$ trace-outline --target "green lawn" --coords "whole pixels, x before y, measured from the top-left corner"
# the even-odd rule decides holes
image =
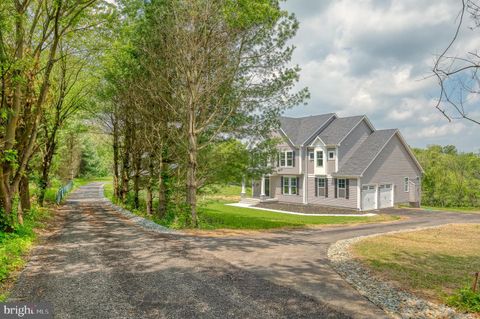
[[[466,213],[480,213],[480,207],[438,207],[426,206],[422,206],[421,208],[426,210],[433,211],[448,211]]]
[[[461,289],[465,287],[471,287],[473,277],[472,273],[480,270],[480,224],[470,224],[468,225],[449,225],[438,228],[394,234],[370,238],[364,240],[354,245],[353,251],[363,262],[374,270],[380,277],[395,281],[405,288],[427,298],[453,305],[462,310],[470,310],[477,309],[480,313],[480,292],[477,297],[477,308],[467,305],[468,301],[462,301]]]
[[[282,228],[305,227],[317,225],[337,225],[359,223],[381,222],[399,220],[398,216],[381,215],[372,217],[312,216],[293,215],[225,205],[239,200],[240,186],[216,186],[202,192],[199,196],[199,228],[206,230],[224,229],[263,230],[278,228]],[[140,216],[147,218],[167,227],[178,229],[184,228],[184,224],[181,220],[181,213],[179,218],[175,218],[170,213],[165,219],[159,219],[154,216],[149,216],[142,210],[134,210],[130,207],[126,206],[127,209]],[[113,187],[111,182],[107,182],[104,189],[106,198],[113,199]],[[140,206],[145,208],[144,198],[141,198]]]
[[[322,225],[381,222],[397,220],[399,217],[387,215],[381,215],[370,217],[318,216],[311,216],[295,215],[272,212],[248,208],[229,206],[222,202],[211,202],[204,205],[200,210],[200,227],[203,229],[253,229],[257,230],[287,227],[304,227],[314,225]]]

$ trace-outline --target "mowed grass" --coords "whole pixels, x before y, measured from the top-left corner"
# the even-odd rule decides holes
[[[291,228],[308,227],[318,225],[336,225],[381,222],[398,220],[399,216],[384,215],[380,215],[372,217],[322,216],[307,216],[286,214],[259,210],[255,209],[231,206],[225,204],[237,202],[240,198],[241,187],[237,185],[216,185],[205,190],[199,194],[199,205],[198,209],[199,225],[199,230],[215,230],[219,229],[226,230],[265,230],[279,228]],[[144,194],[141,193],[140,203],[141,209],[134,209],[128,205],[121,205],[133,213],[167,227],[178,229],[184,229],[189,227],[179,220],[183,217],[176,218],[169,214],[163,219],[148,215],[144,210],[145,204]],[[105,183],[104,192],[106,197],[113,201],[113,186],[111,181]],[[252,190],[247,189],[247,194]],[[190,214],[186,212],[183,214]]]
[[[403,287],[420,295],[433,300],[448,303],[448,297],[462,288],[471,286],[473,281],[472,273],[480,270],[480,224],[459,224],[443,226],[439,228],[388,235],[366,239],[353,246],[354,253],[380,276],[386,279],[395,281]]]
[[[438,207],[426,206],[422,206],[421,208],[426,210],[433,211],[448,211],[452,212],[469,213],[480,213],[480,207]]]
[[[317,225],[338,224],[338,225],[356,223],[366,223],[392,221],[399,218],[395,216],[385,215],[381,215],[370,217],[329,216],[309,216],[286,214],[255,209],[231,206],[227,205],[223,202],[211,202],[204,205],[200,210],[200,227],[203,229],[250,229],[259,230],[264,229],[302,227]]]

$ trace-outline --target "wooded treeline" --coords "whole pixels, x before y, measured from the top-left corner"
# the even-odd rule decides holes
[[[220,182],[239,181],[243,176],[252,177],[268,171],[267,159],[274,152],[274,142],[268,139],[268,134],[276,124],[278,116],[284,110],[305,100],[309,93],[305,90],[291,93],[298,79],[298,67],[289,65],[293,49],[287,42],[296,32],[298,24],[294,17],[281,9],[277,0],[194,0],[153,1],[125,0],[114,3],[96,0],[5,0],[0,3],[0,229],[11,232],[22,220],[23,213],[29,210],[31,194],[42,206],[52,177],[66,181],[80,174],[106,175],[105,165],[112,156],[115,194],[123,202],[131,201],[138,207],[140,190],[146,190],[148,211],[162,217],[169,211],[174,214],[188,214],[188,224],[197,224],[197,194],[204,186]],[[105,136],[111,137],[111,152],[104,153]],[[91,127],[100,127],[104,130],[92,132]],[[35,195],[28,189],[35,185]]]
[[[106,3],[95,0],[2,0],[0,4],[0,201],[0,230],[12,231],[17,223],[22,224],[23,212],[30,210],[30,196],[29,187],[35,175],[39,190],[38,199],[42,205],[52,167],[55,153],[59,146],[59,136],[70,118],[89,103],[87,97],[93,87],[91,69],[99,50],[93,45],[92,38],[98,39],[104,24],[112,14],[111,6]],[[78,136],[72,137],[78,140]]]
[[[269,0],[189,0],[140,2],[136,1],[121,2],[124,22],[119,28],[116,50],[107,62],[106,72],[104,121],[113,137],[114,181],[115,196],[125,204],[129,200],[134,207],[139,207],[140,190],[146,191],[147,212],[163,219],[167,213],[185,217],[186,224],[197,225],[197,194],[203,187],[216,183],[239,182],[243,175],[250,177],[268,169],[267,159],[274,151],[274,145],[268,138],[282,111],[304,101],[308,94],[307,90],[291,93],[298,78],[298,67],[289,65],[293,48],[286,43],[296,32],[298,24],[292,15],[280,9],[279,1]]]
[[[425,149],[413,149],[425,172],[422,179],[422,204],[428,206],[451,207],[480,207],[480,153],[461,153],[452,145],[443,146],[433,145]]]

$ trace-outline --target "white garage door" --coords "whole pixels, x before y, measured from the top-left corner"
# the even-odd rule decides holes
[[[393,207],[393,189],[392,184],[381,184],[379,187],[379,208],[382,208]]]
[[[369,210],[376,209],[376,192],[375,185],[363,185],[362,188],[362,210]]]

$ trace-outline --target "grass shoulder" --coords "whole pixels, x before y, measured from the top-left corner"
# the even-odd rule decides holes
[[[480,292],[476,296],[467,293],[472,283],[472,273],[480,270],[480,224],[458,224],[442,226],[438,228],[394,234],[364,239],[352,247],[355,254],[363,263],[369,267],[381,278],[398,283],[401,287],[430,300],[451,305],[462,311],[480,312]]]
[[[432,211],[446,211],[464,213],[480,213],[480,207],[441,207],[425,206],[420,207],[425,210]]]
[[[46,227],[53,216],[52,208],[33,206],[31,210],[24,215],[24,224],[16,227],[15,231],[10,233],[0,232],[0,301],[4,301],[8,296],[8,291],[12,287],[18,273],[22,269],[26,262],[28,254],[37,239],[38,232]]]

